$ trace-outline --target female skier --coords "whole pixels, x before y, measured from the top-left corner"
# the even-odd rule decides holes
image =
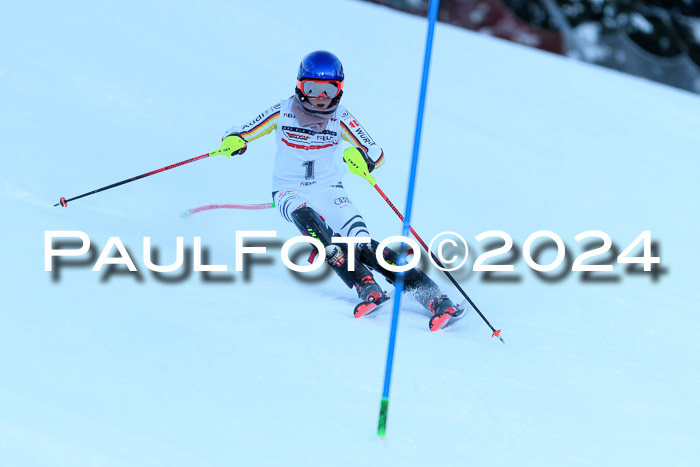
[[[354,317],[361,317],[389,298],[375,281],[370,269],[377,271],[393,284],[396,274],[379,265],[375,255],[378,241],[356,244],[354,271],[349,270],[347,244],[332,243],[332,237],[371,237],[368,228],[358,210],[348,197],[341,182],[341,138],[352,145],[342,153],[348,159],[357,151],[365,161],[370,172],[384,163],[384,153],[348,110],[339,103],[343,93],[344,74],[341,62],[334,54],[326,51],[315,51],[304,57],[299,67],[294,95],[272,106],[244,125],[232,127],[225,133],[221,147],[226,156],[243,154],[247,148],[247,143],[274,132],[277,145],[273,174],[272,197],[282,217],[296,226],[302,234],[317,238],[325,246],[326,261],[347,286],[356,289],[360,302],[354,310]],[[431,330],[435,330],[451,317],[458,316],[464,311],[442,294],[436,284],[419,269],[407,271],[405,278],[405,290],[410,293],[436,317],[443,317],[447,319],[431,320]],[[388,248],[383,251],[384,259],[391,264],[397,264],[398,255]]]

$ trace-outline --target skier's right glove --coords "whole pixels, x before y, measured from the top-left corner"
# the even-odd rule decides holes
[[[232,156],[243,154],[247,149],[247,141],[237,134],[233,134],[224,138],[221,145],[219,149],[210,153],[210,157],[221,154],[228,158]]]

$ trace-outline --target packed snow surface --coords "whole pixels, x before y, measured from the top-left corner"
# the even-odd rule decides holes
[[[696,95],[445,25],[436,28],[412,226],[427,242],[443,230],[460,233],[470,245],[469,260],[455,275],[506,342],[499,342],[473,310],[452,328],[430,334],[427,313],[407,298],[400,317],[386,439],[375,436],[392,307],[363,320],[351,317],[356,298],[335,276],[316,281],[296,279],[279,259],[280,244],[298,233],[274,211],[209,210],[182,219],[183,210],[212,203],[269,203],[274,140],[270,137],[252,143],[243,157],[205,159],[54,208],[60,196],[67,198],[214,150],[226,128],[248,121],[267,107],[292,94],[299,60],[313,49],[328,49],[340,56],[347,76],[343,101],[386,152],[386,164],[375,173],[379,186],[404,211],[427,20],[358,1],[260,2],[5,2],[0,20],[0,194],[2,209],[0,340],[0,464],[8,466],[438,465],[599,466],[691,466],[699,463],[698,248],[700,100]],[[348,173],[343,182],[377,240],[401,233],[401,222],[367,182]],[[536,273],[522,258],[528,236],[545,229],[562,238],[568,257],[554,272]],[[46,231],[82,231],[91,239],[91,252],[44,271]],[[661,260],[654,273],[631,273],[615,257],[647,229]],[[277,231],[266,255],[255,254],[244,272],[236,272],[235,231]],[[594,229],[610,235],[614,249],[585,263],[614,264],[613,272],[571,272],[571,261],[603,240],[575,240],[575,235]],[[477,256],[504,243],[496,238],[476,241],[477,234],[498,229],[513,238],[513,250],[486,263],[514,264],[514,271],[490,274],[470,271]],[[111,237],[119,237],[139,272],[120,266],[91,271]],[[173,273],[154,274],[144,266],[144,237],[150,237],[156,265],[175,263],[177,236],[185,239],[185,264]],[[228,272],[193,272],[194,237],[201,237],[206,264],[227,266]],[[425,269],[455,301],[460,295],[439,271],[430,266]],[[553,243],[539,239],[539,263],[555,260]]]

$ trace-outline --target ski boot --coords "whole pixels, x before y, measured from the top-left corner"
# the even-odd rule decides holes
[[[292,220],[302,234],[318,239],[325,247],[325,260],[331,268],[348,287],[356,290],[361,301],[354,309],[354,316],[359,317],[374,311],[380,304],[387,301],[388,297],[375,281],[369,269],[359,261],[355,259],[354,271],[350,271],[346,245],[332,244],[332,239],[335,234],[315,210],[307,206],[302,206],[291,214]]]
[[[368,274],[363,277],[360,280],[355,286],[358,296],[363,301],[355,307],[353,314],[357,318],[358,318],[376,310],[380,305],[386,302],[389,298],[386,294],[376,282],[371,274]]]
[[[451,319],[459,319],[464,313],[465,310],[456,305],[445,295],[439,295],[436,299],[432,300],[429,305],[429,309],[433,314],[429,322],[429,327],[430,331],[436,331],[447,326],[447,325]]]
[[[418,268],[414,268],[406,272],[404,279],[406,292],[433,314],[429,324],[432,332],[447,325],[449,319],[456,319],[463,316],[464,310],[461,306],[455,306],[453,302],[442,293],[436,283]],[[379,243],[373,239],[370,243],[358,244],[357,250],[360,261],[372,269],[384,276],[389,283],[395,283],[395,273],[384,268],[376,259],[376,253]],[[386,262],[397,265],[398,259],[398,254],[389,248],[384,248],[382,253]]]

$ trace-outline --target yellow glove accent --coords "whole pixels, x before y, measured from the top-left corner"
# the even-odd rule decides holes
[[[209,156],[212,157],[221,154],[228,158],[233,155],[237,155],[242,154],[246,151],[247,147],[246,141],[241,137],[237,135],[230,135],[223,140],[219,149],[211,152],[210,151]]]
[[[343,153],[345,162],[346,162],[351,173],[358,175],[366,179],[372,186],[376,186],[376,181],[370,174],[366,163],[361,153],[354,147],[349,147]]]

